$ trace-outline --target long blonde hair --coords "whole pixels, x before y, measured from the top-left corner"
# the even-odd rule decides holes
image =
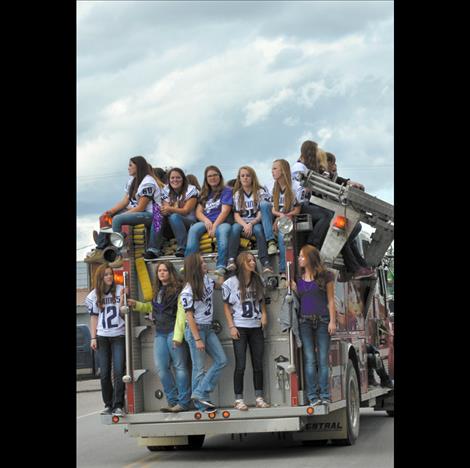
[[[250,174],[252,183],[252,187],[253,199],[255,207],[259,206],[259,192],[261,188],[257,175],[254,169],[248,166],[243,166],[239,168],[236,180],[233,190],[233,194],[239,192],[239,206],[240,210],[244,210],[245,206],[244,191],[241,182],[240,176],[241,170],[246,170]]]
[[[284,198],[284,212],[289,212],[293,208],[294,202],[295,197],[292,188],[292,181],[291,174],[290,165],[287,160],[283,159],[278,159],[272,162],[274,163],[279,163],[281,167],[281,178],[283,178],[285,186],[286,186]],[[280,183],[277,179],[274,184],[273,193],[273,202],[275,210],[278,211],[279,209],[279,201],[281,189]]]

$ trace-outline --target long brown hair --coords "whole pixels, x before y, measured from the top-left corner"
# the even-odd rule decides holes
[[[245,275],[244,277],[245,266],[247,263],[250,256],[254,258],[253,254],[249,252],[242,252],[236,257],[237,273],[237,277],[239,281],[240,294],[240,298],[242,302],[246,299],[246,294],[247,290],[245,282]],[[264,296],[264,285],[260,275],[256,267],[255,271],[251,272],[250,288],[253,292],[257,300],[261,300]]]
[[[246,170],[250,174],[252,182],[252,187],[253,199],[255,207],[257,207],[259,203],[259,192],[261,188],[257,175],[254,169],[248,166],[243,166],[239,168],[239,169],[234,187],[233,188],[233,194],[239,191],[239,206],[240,210],[245,210],[244,190],[241,181],[240,176],[241,170]]]
[[[94,280],[94,285],[96,293],[96,304],[101,310],[104,306],[104,295],[111,293],[114,303],[116,300],[116,284],[114,280],[114,272],[112,268],[108,263],[102,263],[97,269],[95,273]],[[113,282],[109,291],[105,291],[108,287],[104,282],[104,276],[109,268],[113,273]]]
[[[200,195],[199,202],[203,207],[207,201],[210,194],[212,190],[213,199],[214,201],[218,199],[221,195],[222,191],[225,187],[224,179],[221,172],[218,167],[214,166],[215,165],[210,165],[205,168],[204,175],[204,180],[202,188]],[[220,177],[219,185],[215,189],[212,189],[207,180],[207,174],[210,170],[214,171],[218,173]]]
[[[161,265],[164,265],[167,269],[169,273],[169,282],[166,288],[164,298],[165,299],[169,298],[175,294],[179,294],[182,288],[181,280],[178,275],[174,266],[170,261],[158,261],[156,267],[155,294],[154,299],[157,300],[159,292],[163,285],[158,277],[158,270]]]
[[[292,188],[292,180],[290,166],[287,160],[283,159],[278,159],[272,162],[274,163],[280,163],[281,169],[281,178],[283,178],[285,186],[286,186],[284,198],[284,212],[287,213],[293,208],[294,202],[295,197]],[[277,179],[274,184],[273,195],[273,201],[275,210],[278,211],[279,209],[279,199],[281,188],[280,184]]]
[[[202,264],[201,257],[199,253],[193,253],[184,258],[184,281],[190,285],[192,290],[194,301],[198,301],[202,300],[204,293],[204,276],[202,272]]]
[[[302,143],[301,148],[301,153],[300,157],[303,162],[308,169],[313,170],[317,172],[321,172],[319,170],[317,158],[318,145],[315,141],[307,140]]]
[[[325,290],[327,281],[329,275],[327,270],[322,261],[320,255],[319,250],[310,244],[305,244],[300,250],[300,251],[306,259],[309,270],[312,272],[314,279],[318,285],[320,289]],[[301,268],[302,275],[307,268]]]
[[[156,180],[152,168],[151,170],[151,165],[147,162],[143,156],[137,156],[130,158],[130,161],[134,163],[137,167],[137,175],[133,179],[128,191],[128,195],[130,200],[134,199],[138,188],[145,176],[149,175]]]

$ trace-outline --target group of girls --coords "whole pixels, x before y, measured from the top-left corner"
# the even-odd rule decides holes
[[[192,406],[201,411],[212,412],[217,410],[210,396],[216,386],[222,370],[228,363],[225,352],[213,327],[213,294],[218,285],[207,273],[207,265],[200,254],[194,253],[184,258],[184,281],[181,281],[172,263],[167,261],[159,261],[156,268],[155,293],[152,302],[143,303],[131,298],[126,303],[138,312],[152,313],[155,326],[154,353],[155,366],[168,403],[161,411],[174,413],[189,410]],[[244,398],[243,389],[247,350],[249,346],[252,366],[256,408],[270,408],[264,397],[263,367],[264,351],[264,330],[268,324],[268,317],[264,296],[264,285],[257,268],[256,258],[249,252],[241,252],[236,259],[236,273],[221,284],[226,322],[233,343],[235,366],[233,379],[235,400],[234,408],[243,411],[249,410]],[[336,331],[336,315],[334,299],[334,279],[321,262],[318,248],[305,244],[299,254],[300,277],[292,281],[292,288],[299,295],[300,309],[299,319],[306,377],[306,390],[311,405],[330,403],[328,360],[330,337]],[[124,406],[124,386],[122,379],[125,370],[124,347],[125,324],[119,311],[123,303],[123,288],[115,283],[113,269],[104,263],[97,270],[95,277],[95,288],[85,300],[91,317],[92,348],[98,351],[101,370],[100,374],[103,400],[105,405],[102,414],[122,415]],[[192,365],[191,375],[188,366],[188,353],[184,340],[188,344]],[[212,360],[211,366],[205,371],[206,353]],[[111,362],[113,363],[114,385],[111,379]]]

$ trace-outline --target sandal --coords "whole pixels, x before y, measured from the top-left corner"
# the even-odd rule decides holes
[[[243,399],[237,399],[234,404],[234,408],[241,411],[246,411],[248,410],[248,406],[244,403]]]
[[[256,407],[259,408],[270,408],[271,405],[266,402],[265,401],[263,397],[257,397],[256,400]]]

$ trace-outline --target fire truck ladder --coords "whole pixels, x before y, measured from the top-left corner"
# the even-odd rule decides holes
[[[321,254],[325,262],[333,264],[357,223],[361,221],[376,229],[371,238],[371,242],[364,247],[364,254],[367,264],[374,267],[379,265],[393,239],[394,233],[394,206],[351,186],[343,186],[323,177],[314,171],[309,171],[303,176],[302,185],[312,191],[310,202],[328,209],[334,212],[334,215],[321,250]],[[346,230],[342,231],[334,228],[334,221],[337,216],[343,216],[347,218]]]

